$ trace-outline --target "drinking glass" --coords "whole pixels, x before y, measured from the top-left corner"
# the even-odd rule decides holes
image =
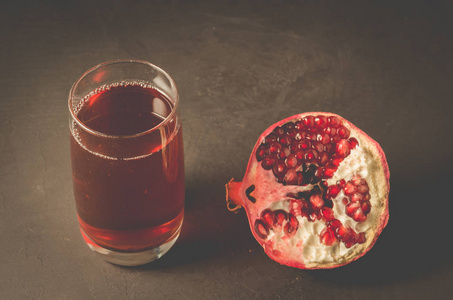
[[[89,247],[110,262],[118,265],[133,266],[145,264],[161,257],[171,248],[179,236],[184,214],[184,164],[182,130],[179,109],[179,94],[174,80],[162,69],[146,61],[132,60],[116,60],[103,63],[90,69],[75,82],[70,91],[69,102],[70,147],[74,195],[81,234]]]

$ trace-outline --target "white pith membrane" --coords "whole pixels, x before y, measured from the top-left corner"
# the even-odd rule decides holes
[[[350,136],[358,139],[358,146],[351,150],[350,154],[341,162],[333,177],[326,180],[328,185],[335,185],[339,179],[343,179],[347,182],[357,176],[366,180],[369,188],[371,210],[368,214],[365,221],[358,223],[346,214],[345,205],[342,200],[345,196],[342,189],[333,200],[333,207],[334,217],[340,221],[345,227],[349,227],[357,233],[365,232],[366,241],[362,244],[356,243],[348,249],[343,242],[336,241],[330,246],[323,244],[320,239],[320,233],[326,226],[326,222],[319,220],[311,222],[305,217],[297,216],[299,223],[296,233],[290,237],[286,236],[282,229],[269,229],[269,235],[264,240],[253,233],[271,257],[277,258],[280,263],[291,265],[299,265],[305,268],[328,268],[347,263],[365,251],[375,242],[375,235],[380,233],[382,217],[387,208],[385,200],[388,192],[387,179],[382,164],[379,151],[374,144],[366,140],[344,121],[342,125],[350,129]],[[259,205],[254,204],[249,201],[245,202],[250,220],[251,229],[255,232],[254,225],[256,220],[261,218],[262,211],[266,209],[274,210],[283,210],[289,213],[290,209],[289,204],[291,199],[287,195],[312,190],[315,185],[309,184],[305,186],[285,185],[277,182],[272,170],[263,169],[260,162],[256,161],[256,157],[253,153],[250,168],[242,183],[241,194],[251,185],[258,182],[260,183],[253,192],[253,196]],[[282,223],[282,228],[286,225]],[[257,144],[262,142],[263,138]]]

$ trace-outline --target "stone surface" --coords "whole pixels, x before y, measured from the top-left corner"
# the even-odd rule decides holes
[[[371,4],[367,1],[327,2],[291,1],[118,1],[101,2],[91,1],[5,1],[0,11],[0,247],[0,299],[373,299],[447,299],[452,292],[453,264],[448,243],[451,232],[449,203],[451,196],[449,185],[452,179],[452,94],[453,6],[451,2],[389,1]],[[121,268],[102,261],[86,247],[78,231],[70,171],[67,96],[72,83],[86,70],[98,63],[116,58],[138,58],[155,63],[173,75],[180,89],[186,159],[186,218],[180,239],[172,251],[155,263],[137,268]],[[386,152],[391,172],[390,222],[373,250],[358,261],[336,270],[306,271],[281,266],[268,258],[252,237],[244,213],[232,214],[226,210],[223,185],[231,179],[243,176],[251,149],[262,131],[280,119],[303,111],[330,111],[343,115],[377,140]]]

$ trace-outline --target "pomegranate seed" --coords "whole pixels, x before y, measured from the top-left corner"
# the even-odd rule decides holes
[[[327,227],[323,229],[320,234],[320,242],[325,245],[328,246],[329,246],[333,245],[336,241],[335,235],[333,230],[331,228]]]
[[[316,141],[317,139],[317,134],[315,133],[307,133],[306,139],[313,140],[311,141]]]
[[[258,148],[256,155],[257,161],[261,161],[262,160],[269,154],[269,150],[267,146],[263,144],[261,144]]]
[[[339,157],[343,158],[350,154],[350,150],[349,145],[346,139],[342,139],[336,144],[335,151],[336,155]]]
[[[269,135],[265,137],[264,142],[264,143],[268,144],[272,142],[277,140],[276,135],[274,133],[270,133]]]
[[[285,174],[287,169],[285,163],[282,161],[280,161],[276,163],[273,168],[273,172],[276,177],[281,177]]]
[[[293,227],[297,228],[299,224],[299,222],[295,216],[293,214],[289,213],[288,216],[288,223]]]
[[[317,155],[318,156],[316,151],[314,150],[310,150],[305,153],[305,161],[311,162],[317,159]]]
[[[340,164],[344,159],[342,158],[338,158],[334,159],[331,161],[334,166],[338,167]]]
[[[313,144],[313,149],[317,151],[319,153],[324,152],[325,148],[323,144],[320,142],[316,142],[314,143]]]
[[[321,211],[322,211],[322,214],[326,222],[330,221],[334,219],[334,213],[332,209],[327,207],[323,207]]]
[[[345,209],[348,216],[353,217],[355,213],[358,209],[361,209],[361,205],[360,202],[352,202],[348,204],[347,204]]]
[[[350,202],[349,201],[347,197],[343,197],[342,199],[342,203],[345,205],[346,205]]]
[[[344,190],[344,194],[347,195],[351,195],[356,192],[356,186],[354,186],[351,182],[347,182],[349,183],[346,183],[343,189]]]
[[[338,219],[334,219],[329,222],[328,223],[329,226],[336,229],[336,228],[340,228],[338,227],[342,226],[341,221],[338,220]]]
[[[297,185],[298,183],[298,179],[297,175],[296,170],[292,168],[287,171],[285,176],[284,177],[284,181],[285,185]]]
[[[274,217],[273,226],[276,227],[282,226],[283,223],[286,219],[287,221],[287,213],[285,211],[281,210],[278,210],[274,211]]]
[[[329,124],[333,127],[338,127],[341,123],[340,119],[338,117],[334,116],[330,116],[328,119]]]
[[[330,143],[331,141],[331,137],[327,134],[322,134],[324,135],[320,135],[319,141],[323,143],[321,144],[324,144],[325,145]]]
[[[295,124],[293,122],[289,122],[285,124],[284,123],[283,128],[288,132],[295,128]]]
[[[302,173],[303,172],[297,172],[297,185],[302,185],[304,182],[304,177]]]
[[[295,168],[297,166],[298,162],[297,157],[293,154],[291,154],[286,158],[285,163],[288,168]]]
[[[298,148],[304,150],[306,150],[310,148],[311,146],[311,142],[308,140],[303,140],[298,143]]]
[[[326,165],[328,163],[329,159],[329,157],[327,153],[323,152],[324,153],[320,153],[319,158],[318,156],[319,165],[322,166]]]
[[[255,222],[255,231],[257,235],[258,236],[262,239],[266,239],[269,234],[269,230],[266,226],[261,220],[257,219]]]
[[[278,154],[282,148],[282,144],[281,146],[278,142],[272,142],[271,144],[270,142],[269,149],[269,153],[272,154]]]
[[[284,159],[291,153],[289,149],[287,147],[283,147],[285,148],[282,148],[278,155],[278,156],[280,159]]]
[[[326,117],[321,115],[317,115],[319,116],[316,116],[314,120],[315,126],[319,128],[323,128],[327,126],[328,121]]]
[[[272,169],[277,161],[277,157],[276,156],[272,154],[264,158],[264,160],[262,162],[262,167],[266,170],[268,170]]]
[[[350,149],[353,149],[357,147],[358,146],[358,142],[357,139],[356,139],[352,137],[348,139],[348,141]]]
[[[348,138],[349,136],[349,131],[346,127],[342,126],[340,126],[337,130],[337,135],[341,138]]]
[[[337,167],[333,165],[329,165],[331,164],[327,165],[324,169],[324,177],[329,178],[333,177],[334,174],[337,169]]]
[[[365,233],[363,232],[362,232],[358,234],[356,238],[357,243],[361,244],[365,243],[366,239]]]
[[[323,175],[324,173],[324,169],[322,167],[318,167],[315,172],[314,175],[315,178],[319,181]]]
[[[371,197],[369,193],[368,193],[364,195],[363,201],[369,201]]]
[[[302,150],[297,150],[295,154],[297,158],[299,161],[303,159],[305,155],[305,152]]]
[[[280,127],[276,127],[273,131],[273,133],[277,136],[279,136],[285,134],[285,133],[284,129]]]
[[[301,216],[302,214],[301,210],[302,206],[302,200],[296,199],[291,199],[289,203],[290,205],[290,213],[295,216]]]
[[[286,134],[282,134],[284,135],[280,135],[277,139],[279,143],[283,146],[286,146],[290,144],[292,140],[290,136]]]
[[[363,194],[367,193],[369,190],[369,188],[367,184],[365,182],[365,185],[362,185],[358,186],[357,190],[359,190],[357,191]]]
[[[269,209],[265,209],[267,210],[262,211],[261,215],[261,219],[264,225],[265,225],[269,228],[272,228],[274,220],[274,213]]]
[[[304,125],[302,121],[297,121],[295,124],[295,129],[299,130],[300,132],[304,127]]]
[[[370,212],[371,208],[371,203],[368,201],[364,201],[366,202],[363,202],[361,207],[364,214],[366,215]]]
[[[302,121],[304,125],[304,127],[308,127],[308,128],[313,126],[314,124],[314,117],[312,116],[307,116],[303,118],[302,118],[301,122]]]
[[[319,209],[324,206],[324,202],[323,200],[319,194],[313,194],[310,198],[309,200],[312,205],[314,208]]]
[[[354,213],[352,217],[356,222],[362,222],[366,220],[366,216],[363,211],[362,208],[358,208]]]
[[[363,199],[363,195],[359,193],[354,193],[351,197],[351,201],[353,202],[362,201]]]
[[[352,229],[348,227],[342,225],[336,230],[336,234],[339,240],[344,241],[348,240],[350,238]]]
[[[347,182],[343,179],[339,180],[338,180],[336,184],[337,184],[338,187],[342,189],[345,185],[346,183]]]
[[[336,185],[332,185],[328,187],[326,194],[326,198],[328,199],[332,199],[336,197],[339,193],[342,190]]]

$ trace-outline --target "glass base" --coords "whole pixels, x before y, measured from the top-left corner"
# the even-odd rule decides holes
[[[82,229],[80,229],[83,237],[89,248],[98,254],[102,256],[103,259],[113,264],[124,266],[137,266],[146,264],[151,262],[160,258],[169,251],[172,246],[174,245],[180,234],[182,223],[177,231],[174,234],[174,235],[163,244],[150,249],[145,250],[140,252],[120,252],[104,248],[97,244],[86,235]]]

